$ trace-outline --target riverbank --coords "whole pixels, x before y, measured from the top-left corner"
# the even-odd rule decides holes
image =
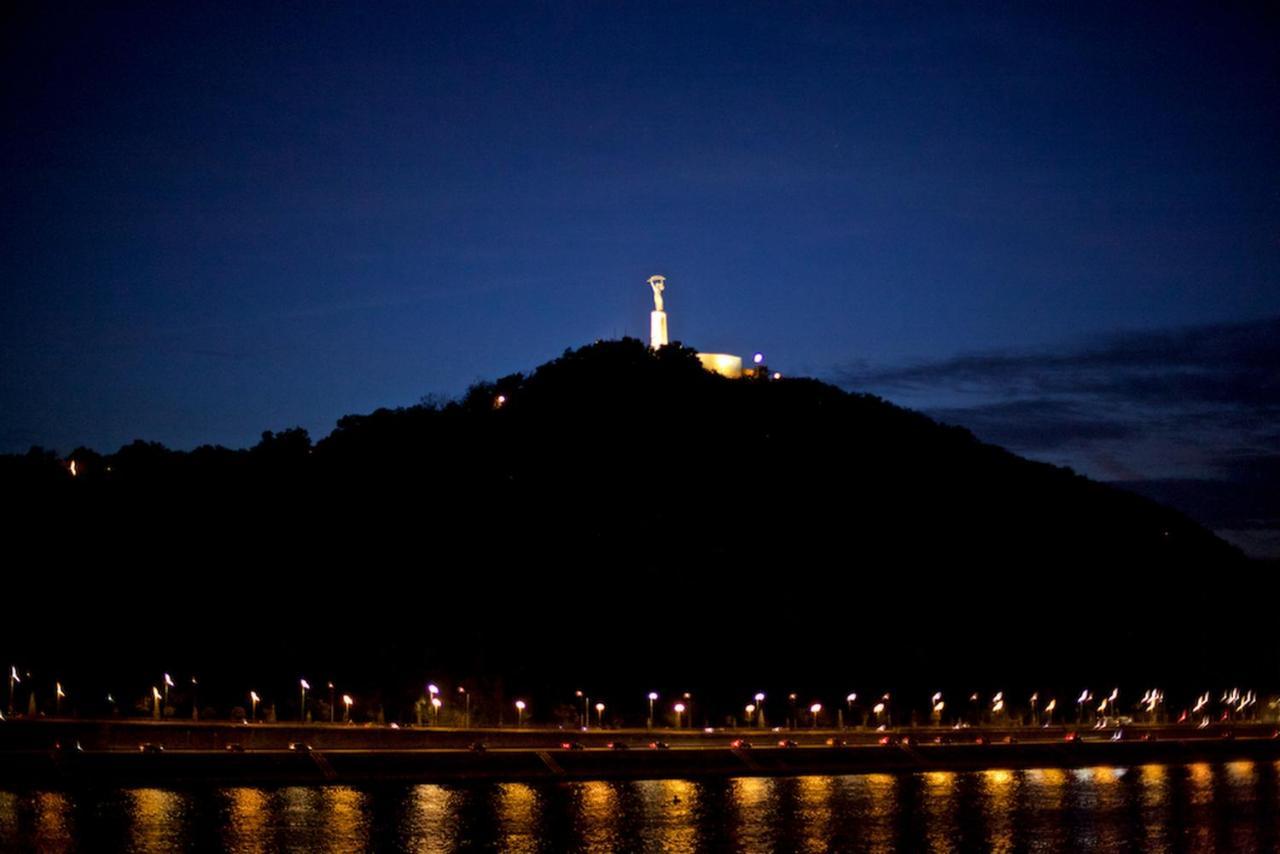
[[[175,785],[195,783],[238,784],[309,784],[396,781],[442,782],[692,778],[726,776],[832,775],[883,772],[1123,766],[1245,760],[1280,761],[1280,743],[1271,727],[1245,727],[1229,731],[1164,729],[1124,733],[1121,741],[1099,732],[1071,742],[1058,733],[1032,729],[1015,736],[1005,731],[918,731],[881,745],[881,733],[771,733],[606,731],[585,733],[548,730],[397,730],[310,726],[36,721],[4,723],[0,736],[0,784],[54,786],[90,784]],[[736,738],[753,739],[754,748],[729,746]],[[650,738],[661,738],[670,748],[650,748]],[[778,746],[778,739],[796,739],[796,746]],[[608,742],[627,743],[627,749],[610,749]],[[847,743],[828,746],[825,739],[840,739]],[[486,749],[469,749],[478,740]]]

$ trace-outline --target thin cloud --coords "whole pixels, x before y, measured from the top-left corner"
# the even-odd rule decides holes
[[[1118,333],[1042,352],[984,352],[900,365],[847,364],[831,372],[830,379],[847,389],[872,392],[925,411],[937,420],[967,427],[980,438],[1033,457],[1067,465],[1175,506],[1256,554],[1271,554],[1269,543],[1280,542],[1280,432],[1280,317],[1248,323],[1209,325],[1163,331]]]

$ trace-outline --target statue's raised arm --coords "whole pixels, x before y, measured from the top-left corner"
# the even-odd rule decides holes
[[[653,290],[654,296],[655,310],[660,312],[664,310],[664,306],[662,294],[665,287],[665,277],[658,275],[649,277],[648,282]]]

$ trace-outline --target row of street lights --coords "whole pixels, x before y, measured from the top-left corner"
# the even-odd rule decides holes
[[[1099,698],[1086,688],[1076,699],[1076,720],[1082,722],[1092,715],[1102,718],[1119,714],[1119,692],[1117,688]],[[975,724],[984,718],[984,708],[989,720],[1003,720],[1009,713],[1005,694],[1001,691],[993,694],[987,707],[976,692],[968,697]],[[1220,698],[1224,716],[1245,715],[1257,706],[1257,694],[1233,689]],[[152,714],[156,720],[164,719],[169,705],[170,690],[177,685],[167,671],[159,684],[152,686]],[[1051,697],[1043,706],[1037,691],[1028,698],[1032,725],[1052,725],[1058,707],[1057,699]],[[602,727],[606,704],[599,700],[593,706],[587,692],[578,689],[574,696],[582,701],[581,725],[585,729],[590,727],[590,712],[594,707],[597,727]],[[1165,703],[1165,694],[1158,689],[1150,689],[1134,707],[1154,721]],[[746,723],[765,728],[765,693],[758,691],[744,707]],[[879,726],[892,726],[891,694],[885,692],[870,708],[873,723]],[[429,682],[426,687],[432,725],[438,725],[443,702],[441,688]],[[686,712],[691,717],[691,695],[685,692],[671,706],[677,730],[686,726]],[[929,716],[931,724],[941,725],[948,706],[940,690],[930,697]],[[9,676],[8,715],[14,716],[16,687],[24,681],[16,666],[11,666]],[[1190,715],[1206,716],[1211,694],[1206,692],[1178,719],[1185,722]],[[305,722],[308,713],[307,700],[312,687],[307,679],[299,678],[300,719]],[[463,703],[463,726],[471,725],[471,693],[460,685],[456,690]],[[653,729],[659,693],[651,691],[645,695],[648,702],[647,726]],[[807,709],[811,727],[818,727],[824,705],[814,701]],[[56,682],[54,691],[55,713],[60,715],[66,694],[61,682]],[[336,690],[333,682],[328,682],[330,723],[336,723]],[[197,679],[190,677],[192,718],[198,720]],[[350,722],[354,699],[348,694],[342,694],[343,722]],[[261,698],[256,691],[250,691],[250,721],[256,721]],[[523,698],[514,702],[517,713],[517,726],[523,726],[528,704]],[[797,706],[797,694],[788,694],[793,713],[793,725],[802,724]],[[845,706],[852,717],[859,694],[851,691],[845,698]],[[107,700],[114,706],[116,700],[108,693]]]

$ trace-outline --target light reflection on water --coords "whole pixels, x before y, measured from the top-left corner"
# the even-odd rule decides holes
[[[245,854],[274,851],[416,851],[487,850],[509,852],[616,851],[967,851],[1270,851],[1280,842],[1280,763],[1234,762],[1230,764],[1060,770],[941,772],[914,774],[527,784],[432,785],[193,789],[140,788],[90,791],[0,791],[0,851],[124,851],[223,850]]]

